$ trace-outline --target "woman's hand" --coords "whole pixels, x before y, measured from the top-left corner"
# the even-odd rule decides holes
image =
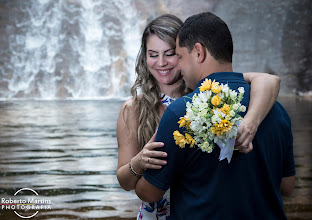
[[[236,140],[236,149],[238,149],[243,153],[249,153],[253,148],[252,141],[260,124],[266,116],[274,104],[278,95],[279,90],[280,86],[280,77],[265,73],[248,72],[243,74],[246,81],[251,84],[250,96],[250,100],[247,112],[242,122],[239,127],[238,134]]]
[[[236,139],[235,145],[235,149],[239,149],[241,153],[245,153],[246,154],[253,150],[253,148],[252,141],[256,133],[257,129],[259,125],[256,121],[250,121],[248,117],[244,117],[239,127]]]
[[[158,151],[154,149],[158,148],[163,147],[165,143],[159,142],[155,142],[156,133],[156,131],[150,140],[143,148],[131,161],[137,165],[135,166],[139,166],[142,170],[149,169],[161,169],[163,165],[167,165],[167,161],[165,160],[157,159],[167,157],[167,153],[162,151]]]

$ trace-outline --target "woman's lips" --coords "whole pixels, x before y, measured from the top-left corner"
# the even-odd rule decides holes
[[[156,71],[160,74],[158,75],[164,76],[168,75],[171,71],[173,69],[167,69],[165,70],[158,70]]]

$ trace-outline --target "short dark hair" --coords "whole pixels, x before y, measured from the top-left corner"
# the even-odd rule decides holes
[[[231,33],[228,27],[224,21],[217,16],[210,12],[202,12],[204,13],[197,14],[190,17],[185,21],[180,30],[178,35],[179,39],[179,46],[187,48],[190,53],[193,49],[194,45],[197,43],[201,43],[210,53],[217,61],[222,62],[232,62],[233,48],[233,43]]]

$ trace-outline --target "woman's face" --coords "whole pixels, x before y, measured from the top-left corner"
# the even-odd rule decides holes
[[[152,35],[148,38],[146,47],[147,49],[146,53],[147,55],[147,65],[150,72],[153,75],[160,85],[171,85],[182,79],[180,73],[176,67],[178,63],[178,58],[175,53],[175,49],[171,48],[169,44],[162,40],[156,35]]]

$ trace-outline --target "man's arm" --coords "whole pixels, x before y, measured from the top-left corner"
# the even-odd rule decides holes
[[[161,199],[165,193],[165,191],[161,190],[150,183],[143,177],[141,178],[140,178],[136,185],[135,190],[136,193],[138,197],[142,200],[146,202],[155,202]]]
[[[293,192],[295,184],[295,176],[291,176],[287,177],[283,177],[282,179],[281,186],[281,193],[283,196],[287,196],[287,197],[291,195]]]

